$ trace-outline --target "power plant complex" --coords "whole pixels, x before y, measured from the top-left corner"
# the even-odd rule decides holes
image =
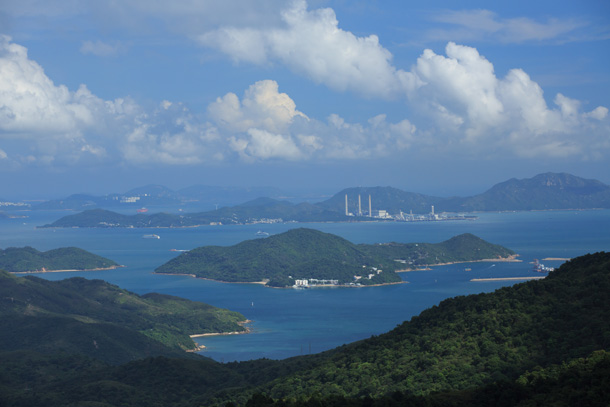
[[[408,214],[399,209],[398,214],[392,215],[387,210],[381,209],[373,211],[372,206],[372,197],[370,193],[368,196],[368,212],[363,212],[361,195],[358,193],[357,206],[357,211],[354,213],[349,211],[349,203],[348,194],[345,194],[345,216],[358,217],[365,217],[377,219],[404,221],[430,221],[453,220],[472,220],[478,218],[475,216],[453,215],[441,214],[436,214],[434,206],[432,204],[430,213],[423,215],[414,215],[411,210]]]

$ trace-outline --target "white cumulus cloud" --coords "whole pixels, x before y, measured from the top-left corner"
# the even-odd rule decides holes
[[[478,150],[504,150],[522,156],[592,156],[599,146],[604,145],[608,137],[607,108],[600,106],[589,112],[583,111],[581,102],[559,94],[553,100],[555,107],[549,107],[541,87],[521,69],[511,69],[503,79],[495,75],[493,64],[471,47],[449,43],[446,48],[446,56],[437,54],[430,50],[425,50],[409,73],[413,77],[406,90],[410,104],[434,120],[437,133],[451,136],[455,140]],[[582,138],[582,134],[587,134],[588,138]]]
[[[218,126],[230,132],[244,132],[251,128],[258,128],[271,132],[280,133],[286,130],[296,116],[307,119],[306,115],[296,109],[296,103],[285,93],[279,93],[277,82],[270,80],[262,80],[252,85],[245,91],[241,102],[235,93],[229,93],[219,98],[213,103],[208,106],[208,115]]]
[[[263,27],[240,27],[227,25],[200,35],[198,40],[204,45],[216,48],[230,56],[236,61],[243,61],[259,64],[266,64],[279,61],[298,73],[306,76],[318,83],[322,83],[334,89],[342,91],[348,90],[366,95],[386,98],[395,96],[400,84],[400,76],[391,62],[392,56],[390,52],[380,45],[378,37],[374,35],[359,37],[338,27],[338,23],[334,10],[326,8],[309,11],[305,0],[294,0],[290,7],[281,12],[283,24],[279,26]]]

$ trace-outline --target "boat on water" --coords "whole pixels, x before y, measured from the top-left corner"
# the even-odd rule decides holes
[[[144,213],[148,212],[148,209],[144,207],[143,208],[137,209],[137,213]]]
[[[267,232],[262,231],[258,230],[260,231],[256,232],[256,236],[269,236],[269,233]]]
[[[146,239],[160,239],[160,236],[156,234],[148,234],[141,236]]]
[[[541,273],[547,273],[551,271],[554,271],[554,267],[550,267],[543,265],[545,264],[540,263],[538,259],[534,259],[533,264],[533,271]]]

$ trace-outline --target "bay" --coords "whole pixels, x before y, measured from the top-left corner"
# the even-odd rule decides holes
[[[570,258],[588,253],[610,250],[610,210],[560,211],[479,213],[479,220],[405,223],[393,222],[284,224],[213,226],[179,229],[36,229],[35,226],[50,223],[67,213],[59,211],[23,212],[29,217],[21,219],[0,219],[0,248],[31,246],[41,250],[70,246],[76,246],[115,260],[127,267],[107,271],[46,273],[37,275],[50,281],[77,276],[102,279],[139,294],[157,292],[179,296],[240,312],[251,320],[252,334],[198,338],[206,347],[202,354],[219,361],[246,360],[263,357],[277,359],[322,351],[386,332],[424,310],[450,297],[490,291],[516,283],[512,281],[472,282],[473,278],[539,276],[532,269],[531,260],[549,257]],[[521,263],[476,263],[439,266],[427,271],[402,273],[405,284],[380,287],[295,289],[272,289],[253,284],[230,284],[186,277],[151,274],[155,268],[179,254],[171,249],[186,250],[205,245],[232,245],[255,237],[258,230],[276,234],[297,227],[308,227],[341,236],[355,243],[404,242],[439,242],[461,233],[472,233],[488,241],[508,247],[520,254]],[[544,261],[545,265],[559,266],[562,261]],[[147,239],[142,236],[154,233],[161,239]]]

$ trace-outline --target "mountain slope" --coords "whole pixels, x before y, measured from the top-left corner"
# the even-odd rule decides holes
[[[40,405],[56,406],[71,405],[222,406],[227,404],[257,406],[404,406],[525,406],[568,405],[607,406],[610,401],[610,356],[607,351],[610,341],[610,253],[597,253],[576,258],[560,267],[545,279],[503,288],[491,293],[453,298],[425,311],[388,333],[318,354],[277,361],[263,359],[249,362],[221,364],[209,361],[178,360],[161,357],[139,360],[120,366],[103,369],[92,367],[85,361],[56,356],[51,359],[29,354],[0,354],[0,402],[7,406]]]
[[[270,280],[280,286],[293,285],[295,279],[335,279],[344,284],[354,281],[354,275],[367,275],[371,272],[369,267],[381,267],[388,271],[377,275],[370,280],[362,279],[361,284],[366,280],[372,283],[401,282],[401,278],[393,272],[394,265],[391,260],[381,258],[364,250],[341,237],[311,229],[299,228],[263,239],[248,240],[230,247],[209,246],[197,248],[182,254],[156,269],[156,273],[183,274],[192,274],[199,277],[231,282],[255,282]]]
[[[353,283],[356,275],[358,284],[364,285],[402,282],[394,271],[398,268],[413,268],[417,266],[451,262],[480,260],[490,258],[507,258],[515,253],[500,246],[490,244],[471,234],[460,235],[440,244],[406,244],[394,243],[370,245],[362,244],[356,245],[338,236],[311,229],[299,228],[263,239],[248,240],[230,247],[209,246],[197,248],[182,254],[156,269],[156,273],[181,274],[191,274],[198,277],[230,282],[256,282],[270,280],[270,285],[281,286],[293,285],[295,279],[339,280],[339,284]]]
[[[195,345],[188,335],[210,332],[241,331],[245,329],[237,323],[246,319],[240,314],[175,297],[153,293],[140,296],[99,280],[90,280],[75,278],[54,282],[31,276],[19,278],[0,270],[0,321],[3,328],[0,332],[0,348],[3,352],[34,348],[47,352],[62,352],[84,355],[111,363],[122,363],[139,358],[155,355],[183,357],[185,349],[194,349]]]
[[[534,281],[500,289],[493,293],[449,299],[402,324],[389,333],[312,357],[313,366],[277,379],[259,389],[276,398],[294,397],[299,394],[344,395],[351,396],[366,395],[379,396],[395,391],[405,391],[420,394],[482,386],[497,381],[515,380],[525,371],[588,356],[593,351],[610,347],[610,298],[607,294],[610,289],[610,253],[600,253],[577,258],[563,265],[544,280]]]
[[[466,211],[528,210],[561,209],[610,208],[610,187],[596,180],[585,179],[564,173],[544,173],[529,179],[513,179],[497,184],[484,193],[463,200],[460,204],[460,210]]]

